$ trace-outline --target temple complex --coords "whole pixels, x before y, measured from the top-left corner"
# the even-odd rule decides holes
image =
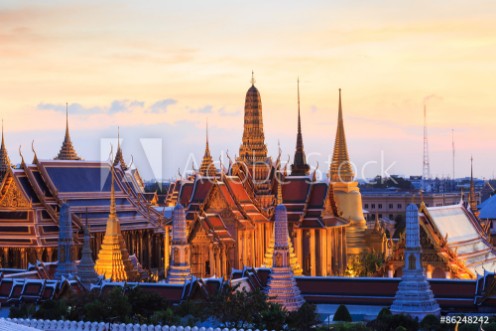
[[[275,240],[271,271],[267,285],[266,292],[270,301],[280,304],[289,311],[295,311],[299,309],[304,302],[299,289],[296,284],[290,263],[290,258],[288,240],[287,214],[285,206],[281,204],[276,207],[275,216]]]
[[[191,246],[191,273],[198,277],[229,276],[229,270],[247,267],[271,266],[275,241],[274,237],[275,207],[278,203],[278,191],[280,187],[280,202],[287,210],[289,240],[290,264],[294,275],[344,275],[347,265],[348,258],[373,249],[379,252],[385,252],[386,238],[382,229],[367,229],[361,206],[360,194],[347,151],[340,93],[338,108],[338,121],[333,161],[329,170],[331,183],[317,181],[315,172],[311,173],[305,157],[301,124],[299,81],[297,91],[297,135],[294,161],[289,175],[281,168],[280,153],[274,162],[268,155],[264,138],[261,97],[252,77],[252,84],[246,93],[243,137],[239,156],[225,169],[221,166],[220,171],[205,171],[214,168],[207,140],[202,165],[199,171],[185,179],[181,178],[171,185],[166,201],[168,206],[184,204],[189,232],[188,240]]]
[[[230,277],[233,269],[272,267],[277,249],[276,209],[284,207],[287,221],[287,238],[288,264],[294,276],[329,276],[360,275],[349,266],[360,262],[363,254],[374,253],[386,259],[384,265],[377,272],[377,276],[401,277],[404,269],[405,235],[396,240],[387,237],[383,225],[377,220],[373,227],[367,229],[360,193],[346,143],[342,94],[340,89],[338,96],[336,129],[331,165],[327,168],[329,180],[317,180],[317,169],[311,171],[304,151],[299,81],[297,85],[297,105],[294,112],[295,117],[296,145],[290,173],[281,165],[281,150],[274,159],[268,156],[264,133],[261,95],[253,77],[245,96],[243,133],[238,155],[225,166],[215,167],[211,151],[207,123],[204,154],[201,165],[192,175],[172,182],[165,198],[165,206],[154,206],[157,202],[156,192],[146,193],[138,170],[125,162],[118,131],[117,153],[110,162],[84,161],[76,151],[70,137],[68,110],[66,111],[65,134],[61,149],[55,159],[42,159],[36,155],[31,163],[25,162],[20,148],[21,163],[13,168],[6,148],[3,129],[0,151],[0,261],[3,268],[26,268],[37,261],[54,262],[58,258],[63,271],[69,249],[73,252],[72,262],[80,259],[78,273],[80,277],[94,280],[97,276],[91,272],[93,260],[98,274],[114,280],[133,280],[138,278],[136,271],[137,266],[151,273],[155,279],[167,279],[170,283],[181,282],[190,277]],[[494,270],[496,266],[496,251],[490,240],[490,230],[480,222],[474,197],[472,180],[468,206],[464,203],[441,207],[428,207],[419,202],[420,238],[423,251],[421,263],[428,278],[475,278],[486,270]]]
[[[68,119],[66,116],[66,132],[60,153],[55,160],[40,159],[36,153],[32,164],[25,162],[21,153],[21,164],[16,167],[11,167],[4,139],[0,151],[1,169],[5,169],[0,184],[0,259],[2,267],[23,268],[38,261],[51,262],[57,260],[60,227],[59,214],[64,202],[70,207],[70,219],[72,223],[73,239],[75,247],[74,260],[79,259],[83,240],[82,236],[84,219],[87,218],[92,236],[91,249],[95,260],[105,233],[108,214],[111,203],[111,168],[115,178],[115,210],[126,246],[131,254],[135,254],[141,263],[149,270],[164,270],[164,226],[166,220],[161,213],[152,208],[146,197],[142,180],[137,169],[128,169],[123,160],[120,144],[113,165],[106,162],[81,160],[75,150],[70,138]]]
[[[410,204],[407,208],[406,231],[406,245],[404,253],[404,259],[405,263],[403,275],[396,294],[395,299],[391,307],[391,312],[395,314],[405,313],[421,321],[425,316],[430,314],[440,316],[440,308],[435,300],[429,284],[424,274],[424,270],[421,263],[421,256],[422,252],[420,242],[420,231],[418,209],[415,204]]]

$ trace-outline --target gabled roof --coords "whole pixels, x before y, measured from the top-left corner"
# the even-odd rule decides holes
[[[462,204],[438,207],[425,207],[422,203],[421,207],[423,226],[427,234],[434,237],[433,242],[439,242],[447,248],[456,258],[460,262],[472,273],[472,278],[476,274],[483,274],[485,270],[493,271],[496,270],[496,249],[492,246],[481,227],[477,218]],[[440,250],[437,254],[443,254]]]

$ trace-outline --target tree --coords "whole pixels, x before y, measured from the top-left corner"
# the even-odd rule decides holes
[[[333,320],[334,321],[338,321],[351,322],[352,320],[352,318],[346,306],[342,304],[337,308],[337,309],[334,315]]]
[[[314,326],[320,322],[317,320],[316,309],[316,305],[305,302],[298,311],[294,312],[289,312],[287,320],[288,327],[292,330],[305,331],[312,330]]]

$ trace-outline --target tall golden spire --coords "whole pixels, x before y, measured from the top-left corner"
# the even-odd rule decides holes
[[[2,120],[2,137],[0,151],[0,181],[2,181],[5,176],[7,172],[11,166],[10,160],[5,146],[4,137],[3,118]]]
[[[207,118],[206,125],[206,138],[205,149],[203,158],[200,169],[200,174],[204,176],[206,176],[215,177],[216,173],[217,172],[209,149],[208,128],[208,120]]]
[[[120,164],[123,170],[127,170],[128,168],[124,160],[122,150],[120,144],[120,129],[118,126],[118,138],[117,151],[114,159],[113,166],[117,166],[120,162]]]
[[[111,178],[110,199],[110,211],[106,227],[105,235],[103,239],[95,266],[95,270],[99,275],[103,275],[104,277],[113,281],[134,281],[139,279],[138,271],[136,270],[131,262],[120,228],[120,222],[117,216],[116,210],[115,191],[115,180],[114,167],[110,165]]]
[[[353,168],[350,162],[347,147],[342,112],[341,89],[339,89],[339,102],[338,119],[335,142],[332,163],[330,169],[332,182],[353,182],[355,174],[354,173]]]
[[[262,106],[261,98],[258,89],[254,86],[255,82],[253,70],[252,73],[251,86],[246,93],[244,113],[244,128],[241,147],[240,145],[240,159],[249,166],[258,162],[265,162],[267,158],[267,149],[265,142],[263,127]]]
[[[304,176],[309,174],[310,166],[306,162],[306,156],[304,151],[302,133],[301,125],[300,102],[300,100],[299,77],[297,83],[297,92],[298,108],[297,131],[297,136],[296,147],[293,164],[291,166],[291,176]]]
[[[64,140],[58,155],[55,158],[55,160],[81,160],[74,148],[71,140],[69,131],[68,110],[68,105],[66,102],[66,127]]]
[[[471,171],[470,184],[469,201],[470,209],[474,215],[478,216],[479,212],[478,212],[476,196],[475,191],[475,187],[473,175],[473,158],[471,155]]]

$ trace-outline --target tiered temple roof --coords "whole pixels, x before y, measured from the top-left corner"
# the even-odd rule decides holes
[[[57,212],[64,200],[71,208],[71,217],[75,232],[82,228],[83,218],[87,215],[89,224],[93,233],[104,232],[110,204],[110,165],[106,162],[100,162],[65,160],[39,160],[37,164],[23,164],[19,169],[12,169],[1,184],[0,211],[0,226],[6,230],[0,233],[0,247],[57,247],[59,224]],[[116,212],[121,224],[122,231],[149,229],[162,232],[163,228],[159,226],[161,215],[153,209],[149,209],[145,198],[143,188],[135,179],[134,175],[117,167],[115,171],[116,185],[115,190]]]

